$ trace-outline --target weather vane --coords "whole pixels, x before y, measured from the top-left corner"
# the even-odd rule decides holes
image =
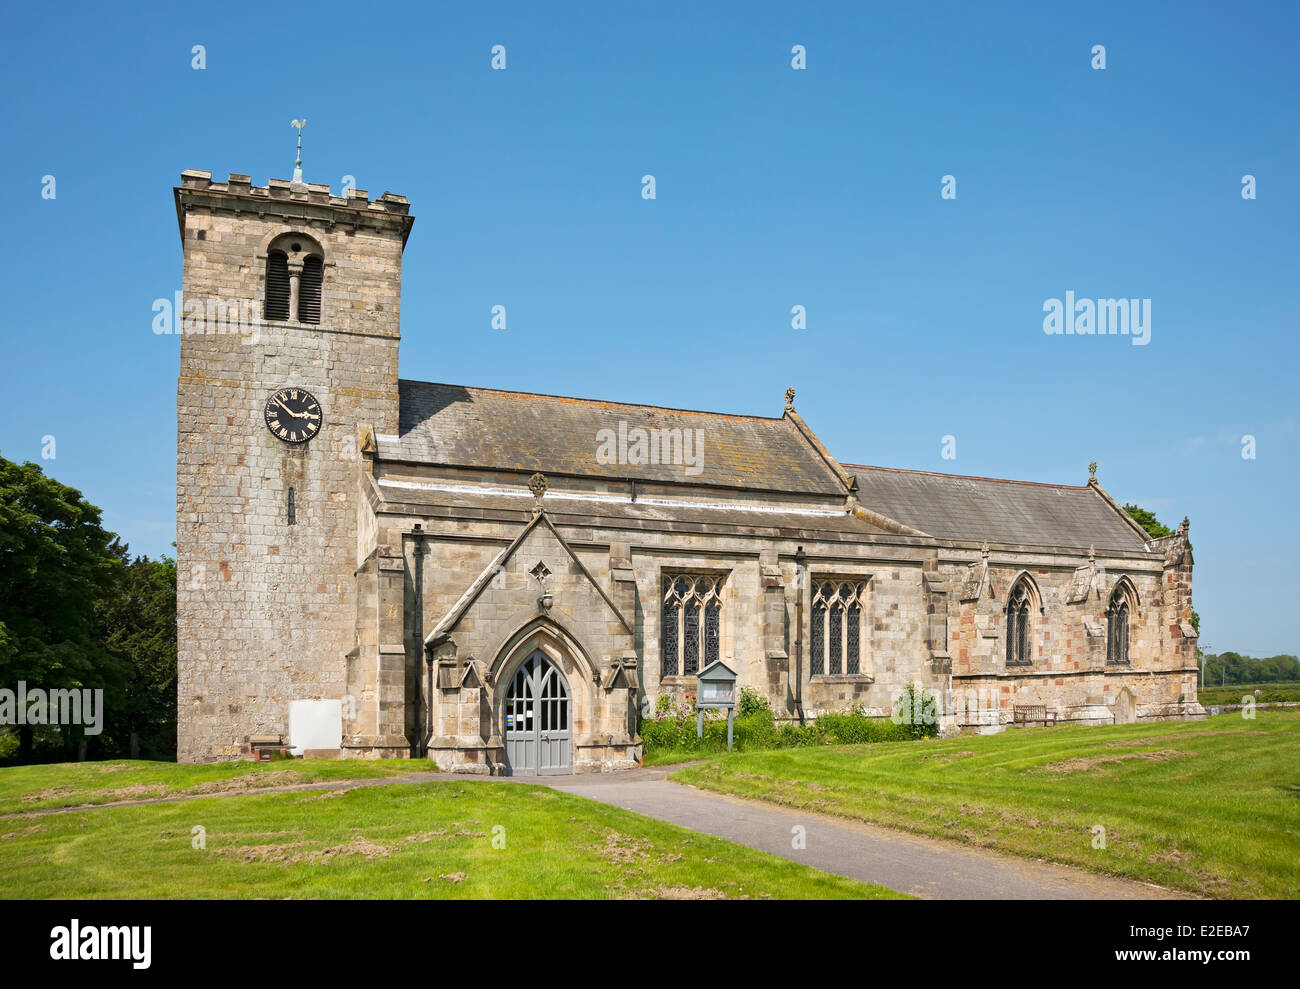
[[[291,121],[291,126],[296,127],[298,131],[297,154],[292,181],[295,184],[303,184],[301,164],[301,140],[302,130],[306,123],[306,118],[299,119],[295,119]]]

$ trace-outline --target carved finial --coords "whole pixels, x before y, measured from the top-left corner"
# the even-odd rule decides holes
[[[988,543],[986,540],[981,547],[981,553],[982,559],[986,564],[990,555],[990,548]]]
[[[1090,545],[1089,550],[1088,557],[1090,564],[1095,564],[1096,554],[1094,545]]]
[[[1180,522],[1179,530],[1182,535],[1186,536],[1189,530],[1189,517],[1185,515],[1184,519]]]
[[[1088,467],[1090,476],[1089,477],[1089,484],[1097,484],[1097,479],[1096,474],[1098,467],[1098,463],[1094,460],[1089,463]]]
[[[795,412],[793,402],[796,392],[794,387],[788,387],[785,392],[785,412]]]
[[[528,486],[536,500],[534,511],[536,513],[541,511],[541,502],[548,489],[548,485],[545,477],[542,473],[538,472],[532,475],[528,482]]]

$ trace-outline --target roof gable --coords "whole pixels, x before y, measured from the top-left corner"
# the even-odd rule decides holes
[[[534,530],[540,529],[548,532],[557,542],[574,566],[625,630],[631,634],[632,626],[552,523],[545,511],[539,511],[519,533],[471,583],[453,606],[436,624],[425,640],[425,647],[436,645],[447,639],[494,578],[505,570],[507,562],[525,546]]]

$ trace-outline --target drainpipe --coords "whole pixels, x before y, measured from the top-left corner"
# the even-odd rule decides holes
[[[425,653],[423,626],[423,548],[425,535],[421,523],[416,522],[412,532],[415,552],[414,567],[414,637],[421,654]],[[421,700],[418,681],[419,665],[417,660],[416,671],[417,682],[414,698],[414,728],[419,731],[420,721]],[[429,740],[427,736],[413,746],[412,758],[418,758],[426,751]],[[425,706],[431,714],[432,693],[429,693],[429,702]]]
[[[802,546],[798,546],[795,556],[796,570],[795,582],[796,600],[795,663],[795,705],[800,725],[806,723],[802,699],[802,641],[803,619],[803,577],[806,567],[806,557]]]
[[[425,655],[427,674],[427,689],[426,696],[428,700],[425,706],[426,712],[426,730],[421,746],[421,752],[427,754],[433,735],[432,703],[434,686],[434,658],[432,650],[422,645],[422,650]]]

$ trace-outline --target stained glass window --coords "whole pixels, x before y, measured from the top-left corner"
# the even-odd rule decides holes
[[[849,605],[847,613],[847,621],[846,672],[850,675],[858,675],[860,671],[860,607],[856,602]]]
[[[1127,664],[1129,660],[1128,652],[1129,640],[1130,602],[1124,588],[1119,586],[1112,595],[1107,612],[1107,664]]]
[[[720,659],[722,576],[674,573],[662,579],[663,593],[661,608],[661,668],[663,676],[696,675],[701,667]]]
[[[665,605],[662,610],[662,629],[661,640],[662,676],[675,676],[678,672],[679,642],[678,626],[679,618],[679,608]]]
[[[810,654],[810,674],[815,676],[824,674],[824,641],[825,607],[814,604],[811,619]]]
[[[829,652],[829,674],[834,675],[840,675],[842,671],[843,608],[836,602],[830,608],[830,632],[828,640]]]
[[[1015,585],[1008,600],[1006,632],[1007,650],[1006,662],[1008,666],[1031,665],[1032,661],[1030,642],[1030,614],[1031,594],[1025,581],[1021,580]]]
[[[863,666],[861,624],[867,582],[862,580],[833,580],[814,583],[810,627],[810,675],[861,675]]]
[[[716,600],[712,600],[706,605],[705,616],[705,665],[711,664],[719,659],[720,611],[720,606]]]
[[[699,648],[699,602],[692,596],[684,605],[683,675],[693,675],[698,672]]]

